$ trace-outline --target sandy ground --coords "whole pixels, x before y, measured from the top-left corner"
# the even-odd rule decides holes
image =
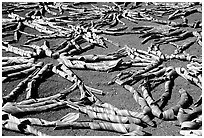
[[[83,80],[86,85],[99,89],[103,90],[106,94],[103,96],[97,95],[97,97],[103,101],[114,105],[120,109],[126,109],[134,111],[140,111],[140,107],[134,100],[131,93],[130,93],[120,86],[116,84],[110,85],[107,84],[113,77],[121,71],[105,72],[101,72],[86,70],[72,70]],[[42,132],[54,136],[117,136],[121,134],[113,132],[107,131],[103,131],[87,129],[74,129],[68,128],[57,130],[53,130],[53,127],[34,127]],[[59,91],[71,86],[71,83],[61,77],[57,75],[51,75],[41,83],[39,87],[37,92],[40,97],[44,97],[52,95],[58,93]],[[179,77],[174,80],[175,85],[174,85],[172,94],[171,98],[168,103],[163,110],[167,109],[171,107],[177,103],[179,99],[179,95],[178,90],[183,87],[192,97],[195,102],[201,94],[201,90],[180,77]],[[153,121],[155,121],[158,126],[154,128],[150,127],[145,128],[144,130],[154,136],[180,136],[179,132],[180,128],[178,125],[178,121],[163,121],[154,117]],[[106,37],[115,42],[117,42],[122,46],[127,45],[138,49],[147,50],[147,48],[151,43],[151,41],[145,44],[146,45],[141,44],[142,39],[138,35],[111,36],[106,35]],[[28,117],[36,117],[51,121],[59,119],[65,115],[70,112],[78,112],[69,108],[64,108],[60,109],[54,110],[38,113],[25,115],[19,115],[24,118]],[[114,46],[110,44],[107,44],[108,48],[104,49],[97,47],[86,52],[80,55],[93,54],[107,54],[115,51],[120,48]],[[17,86],[17,84],[24,78],[13,81],[2,83],[2,95],[4,96]],[[185,51],[190,54],[193,54],[199,57],[203,54],[200,46],[197,44],[195,44]],[[157,99],[164,91],[164,84],[162,84],[157,87],[151,92],[154,99]],[[181,66],[186,67],[187,62],[184,62],[176,60],[173,60],[168,62],[162,63],[166,66],[172,66],[176,67]],[[162,45],[161,49],[163,53],[170,54],[174,52],[174,47],[169,45]],[[2,130],[2,134],[6,136],[24,136],[26,135],[6,130]],[[188,16],[189,22],[193,22],[197,20],[201,19],[201,14],[196,13]],[[148,24],[153,24],[146,22],[139,22],[136,24],[130,22],[124,19],[121,19],[130,27],[143,25]],[[58,45],[63,39],[49,39],[50,45],[52,47]],[[57,64],[56,60],[49,58],[45,58],[37,60],[46,63],[50,63]],[[13,45],[20,47],[27,39],[23,34],[18,43],[14,43]],[[88,116],[84,114],[80,114],[79,120],[91,120]],[[79,91],[77,90],[73,92],[67,97],[79,97]],[[3,51],[2,56],[17,56],[13,54]],[[21,93],[23,94],[16,101],[20,101],[25,98],[25,93]],[[138,88],[138,84],[134,84],[134,88],[141,92],[141,89]],[[41,45],[44,41],[36,41],[35,44]],[[25,31],[36,32],[29,28],[25,28]],[[6,37],[2,39],[5,40],[12,38],[13,37]],[[134,70],[138,68],[130,68],[126,70]],[[19,14],[23,15],[28,11],[26,11]],[[7,16],[6,14],[3,14],[3,18]],[[178,42],[181,43],[186,40]],[[125,60],[130,58],[128,56]],[[188,27],[183,29],[189,29]]]

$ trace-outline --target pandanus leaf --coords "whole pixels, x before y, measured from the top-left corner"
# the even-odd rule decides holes
[[[63,116],[60,120],[60,122],[67,123],[73,122],[79,118],[79,114],[81,113],[68,113],[67,115]]]

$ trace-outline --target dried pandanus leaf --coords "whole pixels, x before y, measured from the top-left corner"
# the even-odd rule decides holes
[[[124,110],[126,109],[122,110],[121,110],[114,106],[108,103],[99,103],[101,104],[96,104],[96,106],[86,106],[87,109],[95,112],[104,113],[115,115],[122,116],[132,117],[141,119],[142,121],[150,126],[155,127],[155,125],[151,120],[148,115],[144,115],[143,113],[133,112],[135,111]],[[74,106],[70,106],[73,108],[77,110],[79,110],[80,107],[75,105]],[[73,105],[73,104],[68,103],[68,106]]]
[[[39,68],[35,68],[37,69],[25,79],[19,83],[16,87],[17,88],[15,88],[7,95],[3,97],[3,106],[6,102],[10,102],[17,98],[18,96],[23,90],[26,86],[29,80],[37,73],[38,73],[39,69],[40,71],[40,66]]]
[[[188,121],[190,121],[195,118],[200,114],[202,114],[198,111],[190,111],[189,113],[188,109],[186,109],[180,108],[178,113],[177,116],[177,118],[180,126],[183,122]]]
[[[167,121],[172,120],[176,120],[176,116],[178,113],[180,107],[181,106],[177,105],[175,106],[174,106],[170,108],[169,109],[162,112],[162,119],[165,120],[169,120]]]
[[[172,42],[183,40],[189,38],[187,37],[192,37],[193,35],[191,31],[187,31],[177,36],[173,37],[167,37],[159,38],[161,39],[157,42],[155,43],[158,44],[165,43],[166,44]]]
[[[192,76],[199,76],[197,77],[201,76],[200,78],[199,78],[202,83],[202,77],[200,74],[202,74],[202,64],[196,62],[192,62],[188,64],[187,63],[187,68],[189,72]]]
[[[13,60],[11,61],[16,60],[28,60],[33,58],[25,57],[2,57],[2,61],[6,61]]]
[[[175,10],[173,13],[168,16],[168,20],[171,20],[176,17],[173,16],[180,12],[180,10]]]
[[[197,107],[201,105],[202,103],[202,94],[201,94],[197,101],[194,103],[194,106]]]
[[[148,104],[146,100],[137,92],[134,92],[133,94],[133,98],[137,101],[135,102],[139,102],[138,103],[141,107],[142,110],[144,114],[148,114],[147,115],[151,113],[151,109]]]
[[[43,45],[40,47],[45,51],[45,55],[49,57],[52,57],[52,53],[53,53],[49,48],[49,46],[48,41],[44,41]]]
[[[122,63],[122,59],[115,60],[109,61],[98,62],[94,63],[96,62],[92,63],[87,63],[83,61],[72,60],[71,62],[71,60],[67,60],[66,57],[60,57],[61,63],[62,61],[64,65],[65,64],[67,67],[77,69],[86,69],[100,71],[109,71],[114,69],[120,65]]]
[[[198,44],[198,45],[202,46],[202,38],[201,33],[197,32],[198,31],[193,31],[193,35],[197,38],[196,41]],[[196,25],[196,24],[195,23],[195,25]]]
[[[10,114],[3,112],[2,119],[2,128],[5,129],[6,129],[19,132],[25,134],[32,134],[38,136],[47,136],[47,135],[41,132],[30,126],[30,125],[23,121],[22,122],[17,118],[13,116]]]
[[[5,59],[3,59],[1,60],[6,62],[3,62],[2,67],[12,65],[21,64],[30,63],[34,63],[35,59],[33,58],[27,59],[29,58],[23,58],[25,57],[21,58],[17,57],[15,58],[9,59],[5,61]]]
[[[165,72],[161,78],[162,81],[165,81],[164,88],[164,92],[160,97],[159,99],[154,102],[162,101],[163,103],[161,105],[163,106],[164,103],[167,103],[168,100],[170,99],[172,91],[173,83],[173,78],[174,80],[177,75],[175,70],[174,67],[170,66],[166,68]],[[153,80],[153,82],[157,80],[159,80],[159,78],[155,78],[157,79]]]
[[[175,68],[176,71],[178,75],[179,75],[188,81],[196,85],[200,88],[202,89],[202,85],[200,81],[197,77],[192,77],[194,76],[189,75],[189,73],[185,68],[181,67],[179,67]]]
[[[32,77],[32,81],[31,79],[27,84],[27,87],[25,91],[27,92],[26,99],[32,98],[36,98],[35,95],[37,87],[36,89],[37,82],[38,84],[41,79],[42,79],[46,72],[52,71],[51,70],[52,66],[51,62],[50,64],[47,64],[43,67],[39,71],[36,75]]]
[[[148,105],[145,100],[140,94],[140,93],[137,92],[132,86],[128,85],[121,85],[130,92],[133,93],[133,96],[136,102],[140,105],[142,110],[144,114],[149,114],[151,111],[150,107]],[[120,86],[120,82],[117,78],[115,82],[119,84]]]
[[[162,93],[160,100],[161,98],[161,101],[165,102],[169,100],[170,99],[172,88],[171,90],[172,81],[171,80],[167,80],[165,83],[165,87],[164,85],[165,89],[164,87],[165,91],[163,94]]]
[[[34,50],[38,56],[39,57],[45,56],[44,55],[45,53],[41,46],[36,45],[32,44],[34,45],[23,45],[24,47],[28,47],[34,49]]]
[[[2,67],[2,71],[3,75],[6,74],[13,72],[19,71],[20,70],[24,70],[33,66],[35,65],[32,63],[26,63],[24,64],[10,66]]]
[[[202,115],[199,115],[198,118],[196,118],[191,121],[186,121],[182,122],[181,126],[181,130],[198,129],[196,128],[199,128],[202,124]]]
[[[80,99],[82,99],[86,97],[92,102],[95,103],[100,103],[100,100],[91,92],[100,93],[98,92],[102,93],[102,91],[94,89],[91,88],[86,86],[80,79],[76,74],[75,74],[68,68],[64,65],[61,65],[61,68],[62,70],[57,69],[57,67],[53,67],[52,71],[58,74],[67,79],[73,83],[77,83],[76,84],[78,87],[81,93],[81,95]]]
[[[140,70],[132,74],[131,78],[135,78],[136,77],[137,79],[137,76],[147,72],[159,66],[160,64],[160,62],[152,62],[154,63],[150,64],[147,66],[142,70]]]
[[[143,113],[127,110],[121,110],[115,107],[107,108],[108,107],[106,106],[111,104],[105,103],[103,103],[103,104],[95,106],[87,106],[84,108],[88,108],[86,109],[99,113],[104,113],[118,116],[122,116],[129,117],[138,118],[142,120],[142,121],[150,126],[154,127],[155,125],[150,119],[148,115],[144,115]],[[103,107],[100,106],[102,105]],[[103,106],[106,105],[105,107]],[[109,107],[111,106],[108,106]]]
[[[70,93],[76,89],[77,85],[75,84],[73,84],[73,85],[68,88],[67,88],[64,90],[58,92],[57,94],[50,96],[42,98],[32,99],[24,100],[20,102],[17,103],[20,105],[28,105],[33,104],[39,102],[37,103],[44,102],[51,100],[58,100],[66,98],[64,97],[66,96]],[[65,102],[64,100],[63,102]]]
[[[43,8],[44,6],[45,11],[52,15],[56,16],[57,14],[57,13],[50,10],[48,6],[48,4],[47,6],[44,2],[43,4]]]
[[[52,53],[52,57],[57,59],[61,53],[71,51],[69,50],[75,49],[71,42],[67,42],[67,39],[64,43],[60,44],[58,48],[56,49],[54,53]]]
[[[143,44],[144,44],[148,42],[149,40],[156,39],[163,37],[165,35],[159,34],[154,34],[152,35],[151,35],[143,39],[144,40],[140,43]]]
[[[40,102],[39,103],[36,99],[34,103],[28,105],[24,105],[17,103],[7,102],[2,108],[3,111],[11,114],[14,115],[14,114],[25,113],[25,114],[31,112],[40,112],[51,109],[59,107],[66,106],[66,102],[65,101],[51,100],[53,99],[49,100]]]
[[[131,66],[134,67],[145,67],[149,66],[150,63],[137,63],[137,61],[131,61]]]
[[[152,98],[149,93],[146,87],[147,86],[141,85],[141,89],[143,93],[143,98],[144,98],[151,109],[152,114],[155,116],[159,118],[162,118],[162,111],[160,110],[158,106]]]
[[[179,133],[184,136],[202,136],[202,130],[180,130],[180,132]]]
[[[178,112],[180,116],[179,109],[181,108],[185,108],[189,107],[192,103],[193,102],[189,100],[192,100],[190,99],[190,95],[183,89],[180,89],[179,91],[180,95],[180,99],[178,103],[176,103],[178,104],[172,107],[167,110],[163,111],[163,118],[161,119],[166,120],[176,120],[174,119],[178,118]]]
[[[55,33],[54,29],[46,29],[48,28],[44,26],[39,24],[40,23],[36,23],[38,22],[34,20],[33,21],[29,22],[31,21],[24,21],[23,23],[24,25],[34,29],[42,33],[49,34],[50,35]]]
[[[107,55],[88,55],[80,56],[74,55],[72,56],[67,56],[63,58],[66,58],[68,60],[78,60],[86,62],[96,62],[106,60],[112,60],[119,59],[115,56]]]
[[[59,66],[54,66],[52,69],[53,72],[60,75],[62,77],[73,83],[76,83],[77,80],[79,80],[81,79],[68,68],[63,64],[60,63]],[[105,93],[101,90],[96,89],[88,86],[86,85],[83,86],[89,91],[97,94],[104,95]]]
[[[142,129],[142,127],[135,124],[126,124],[116,123],[100,122],[101,123],[97,122],[71,122],[73,123],[69,123],[59,124],[56,128],[56,129],[64,127],[69,127],[67,126],[74,128],[89,128],[95,130],[102,130],[113,131],[121,133],[129,133],[134,131],[135,133],[135,135],[142,135],[140,134],[144,135],[144,132],[140,129]]]
[[[32,134],[38,136],[48,136],[48,135],[41,132],[37,130],[30,126],[23,123],[19,124],[12,122],[9,121],[5,122],[2,126],[2,128],[9,130],[15,131],[27,134]]]
[[[171,36],[175,36],[180,34],[184,32],[184,29],[177,29],[173,31],[172,31],[166,35],[170,37]]]
[[[44,39],[51,39],[62,38],[66,38],[70,36],[68,36],[62,35],[64,36],[55,34],[47,35],[37,35],[33,36],[33,35],[27,33],[23,33],[24,34],[34,37],[35,38],[32,38],[26,41],[24,44],[26,44],[26,45],[32,42],[37,41]],[[21,32],[22,33],[22,30]]]
[[[14,31],[14,39],[13,37],[14,41],[18,42],[19,38],[20,38],[20,34],[19,30],[20,30],[23,24],[21,23],[23,22],[18,22],[18,24],[15,30]]]
[[[20,76],[20,77],[28,75],[31,71],[32,72],[37,68],[41,68],[43,66],[43,62],[40,62],[36,64],[30,68],[17,72],[9,74],[8,73],[3,81],[5,81],[16,77]]]
[[[136,49],[134,48],[130,48],[127,46],[126,45],[126,50],[129,56],[132,58],[138,57],[146,59],[147,61],[150,60],[151,62],[160,60],[158,56],[154,54],[149,53],[145,51]]]
[[[77,29],[81,30],[76,33],[80,33],[81,37],[87,41],[88,42],[92,44],[94,44],[101,47],[106,48],[107,48],[105,41],[106,41],[114,45],[118,45],[117,44],[113,44],[115,43],[110,40],[104,37],[98,35],[90,29],[89,28],[85,28],[81,26],[77,26]]]
[[[18,10],[19,9],[24,9],[22,10],[29,9],[38,8],[39,7],[39,3],[31,2],[21,2],[17,3],[13,3],[12,6],[10,5],[12,7]]]
[[[124,123],[129,123],[138,124],[138,125],[142,124],[142,121],[138,118],[128,117],[115,115],[106,113],[103,113],[95,112],[91,110],[84,108],[79,108],[81,112],[83,112],[87,114],[88,114],[88,115],[90,118],[103,120],[111,122]]]
[[[14,30],[18,24],[18,21],[17,23],[15,19],[2,19],[2,32],[11,31],[9,30]],[[12,33],[8,33],[11,35],[13,35],[13,31]]]
[[[194,55],[190,55],[184,52],[181,54],[172,54],[169,56],[170,55],[166,55],[166,58],[167,60],[176,59],[183,61],[195,62],[202,63],[202,59],[197,57]]]
[[[92,49],[96,46],[93,44],[89,44],[83,47],[82,48],[81,50],[75,49],[77,48],[74,48],[67,52],[61,53],[61,55],[78,55],[82,53],[87,51],[88,50]]]
[[[156,68],[151,70],[151,72],[146,72],[145,74],[145,72],[140,74],[140,72],[138,72],[138,75],[133,72],[128,71],[126,72],[122,72],[117,75],[115,76],[117,77],[112,78],[114,79],[109,82],[109,84],[111,84],[115,82],[117,79],[117,83],[120,85],[131,85],[135,83],[140,81],[141,80],[145,78],[147,78],[151,79],[155,77],[158,77],[164,74],[168,68],[165,68],[161,66],[161,67]]]
[[[36,53],[30,51],[26,51],[21,49],[17,47],[14,47],[9,44],[5,42],[3,42],[2,48],[7,51],[12,52],[14,53],[22,56],[33,57],[37,55]]]
[[[71,40],[71,44],[73,45],[76,50],[81,51],[81,49],[82,49],[80,45],[75,42],[80,38],[82,37],[79,35],[78,36]]]
[[[187,108],[192,104],[192,100],[191,96],[187,93],[187,91],[182,88],[182,89],[179,90],[180,95],[180,99],[178,103],[177,104],[178,106],[179,104],[181,108]]]
[[[202,106],[198,106],[200,107],[194,107],[193,109],[189,108],[190,109],[186,108],[188,109],[184,109],[184,112],[190,115],[191,117],[191,119],[193,119],[199,115],[202,114]],[[193,116],[195,117],[192,117]]]
[[[78,119],[79,117],[79,113],[68,113],[68,114],[64,116],[58,120],[54,121],[48,121],[43,119],[37,118],[20,118],[19,120],[22,122],[29,122],[30,125],[43,126],[47,126],[45,127],[50,126],[56,126],[56,124],[60,124],[61,121],[63,123],[68,122],[72,122]]]
[[[101,104],[102,103],[100,99],[99,99],[90,91],[86,88],[84,83],[82,81],[78,80],[79,81],[76,81],[78,87],[80,91],[81,97],[80,95],[80,99],[88,98],[89,102],[91,102],[93,104]]]

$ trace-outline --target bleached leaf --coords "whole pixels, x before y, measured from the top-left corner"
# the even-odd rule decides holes
[[[67,123],[72,122],[78,119],[79,117],[79,113],[68,113],[68,114],[61,118],[60,121],[60,122]]]

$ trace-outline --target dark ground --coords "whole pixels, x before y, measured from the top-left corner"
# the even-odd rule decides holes
[[[121,109],[126,109],[134,111],[140,111],[140,108],[133,98],[131,93],[130,93],[120,86],[116,84],[112,85],[107,84],[114,76],[121,71],[116,71],[108,73],[104,72],[100,72],[87,70],[73,70],[84,82],[87,85],[104,91],[107,94],[104,96],[97,96],[104,102],[109,103]],[[53,136],[117,136],[121,134],[113,132],[106,131],[102,131],[87,129],[70,129],[70,128],[58,130],[53,130],[53,127],[35,127],[40,131]],[[61,77],[57,75],[52,75],[39,85],[38,91],[39,97],[44,97],[52,95],[72,85],[71,83]],[[167,109],[173,106],[178,102],[179,98],[179,94],[178,92],[180,88],[184,88],[193,98],[194,103],[201,94],[201,90],[180,77],[178,77],[175,81],[171,98],[168,103],[163,110]],[[156,122],[157,126],[156,128],[148,127],[143,129],[154,136],[179,136],[180,127],[178,125],[178,121],[163,121],[159,119],[156,118],[152,119]],[[125,35],[121,36],[105,36],[114,42],[118,42],[122,46],[127,45],[138,49],[147,50],[147,48],[151,43],[151,41],[144,45],[141,44],[142,39],[137,35]],[[59,119],[65,115],[70,112],[78,112],[74,110],[69,108],[65,108],[52,111],[48,111],[40,113],[26,115],[22,118],[31,117],[36,117],[51,121]],[[114,46],[108,43],[108,48],[104,49],[97,47],[82,54],[82,55],[91,54],[107,54],[115,51],[120,48]],[[2,95],[4,96],[17,86],[17,85],[22,79],[17,80],[3,83],[2,86]],[[185,51],[190,54],[193,54],[199,57],[202,55],[202,50],[200,46],[195,44]],[[156,99],[164,92],[164,84],[161,84],[152,91],[153,98]],[[167,62],[163,65],[177,67],[179,66],[186,67],[187,62],[175,60]],[[174,50],[174,47],[169,45],[163,45],[161,49],[163,53],[171,54]],[[26,135],[6,130],[2,130],[3,135],[8,136],[24,136]],[[196,13],[188,16],[189,22],[193,22],[196,20],[201,19],[201,14]],[[122,20],[130,26],[138,26],[148,24],[153,24],[146,22],[141,22],[141,21],[136,24],[130,22],[123,19]],[[59,44],[62,39],[53,39],[49,40],[51,47]],[[42,61],[46,63],[52,62],[56,65],[57,61],[49,58],[44,58],[37,61]],[[12,45],[18,46],[24,43],[27,38],[23,35],[22,35],[19,42]],[[90,120],[88,116],[84,114],[80,114],[80,120]],[[1,56],[17,56],[13,54],[3,51]],[[79,96],[79,92],[77,91],[72,92],[69,97],[75,97]],[[19,101],[25,98],[25,92],[19,97],[18,101]],[[36,32],[31,29],[25,27],[25,31]],[[41,45],[44,41],[38,41],[33,43]],[[141,92],[137,85],[133,86]],[[7,37],[2,40],[9,39],[13,37]],[[28,11],[26,11],[19,14],[23,15]],[[4,13],[2,17],[7,17]],[[126,70],[131,70],[135,68],[133,68]],[[180,40],[179,43],[183,43]]]

